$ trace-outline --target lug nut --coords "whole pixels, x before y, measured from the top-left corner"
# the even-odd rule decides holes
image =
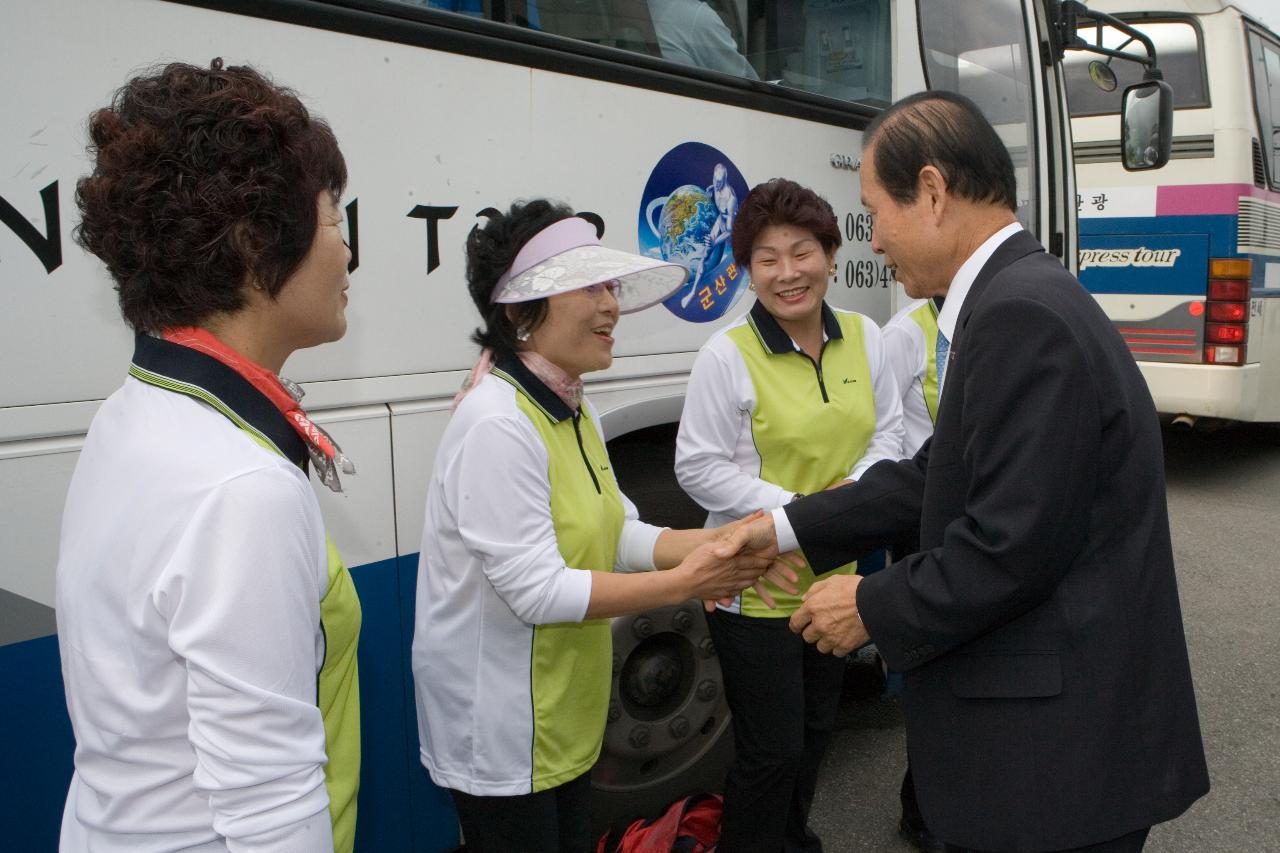
[[[642,616],[637,618],[633,621],[631,629],[634,636],[638,639],[642,640],[650,636],[653,632],[653,625],[651,620],[647,617]]]
[[[621,716],[621,710],[619,704],[615,701],[610,701],[608,708],[607,719],[609,723],[616,722]]]
[[[651,741],[651,734],[647,726],[640,725],[633,728],[629,735],[628,739],[631,746],[637,749],[642,749],[648,746]]]
[[[676,631],[683,633],[688,632],[693,626],[693,617],[687,610],[681,610],[674,615],[672,623]]]
[[[669,731],[672,736],[676,738],[683,738],[687,736],[690,730],[690,722],[685,716],[678,716],[670,722]]]
[[[697,698],[703,701],[711,701],[717,697],[718,693],[718,685],[713,681],[708,679],[701,682],[698,686],[696,692]]]
[[[704,657],[713,657],[715,654],[715,647],[711,637],[707,636],[702,639],[699,644],[699,647]]]

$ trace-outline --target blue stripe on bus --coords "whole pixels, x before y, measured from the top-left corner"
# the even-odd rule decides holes
[[[1215,258],[1235,255],[1238,216],[1225,214],[1221,215],[1181,215],[1154,217],[1122,217],[1082,218],[1078,220],[1080,236],[1123,234],[1133,235],[1156,234],[1204,234],[1209,236],[1211,253]]]
[[[39,852],[57,850],[61,815],[71,774],[74,741],[66,707],[56,635],[0,646],[0,743],[0,841],[6,850]]]
[[[367,853],[453,850],[458,844],[457,819],[450,796],[431,782],[420,762],[409,653],[417,563],[417,555],[363,565],[351,571],[361,602],[363,617],[358,656],[360,670],[362,762],[355,851]]]
[[[1080,280],[1092,293],[1117,293],[1179,295],[1203,298],[1207,289],[1208,259],[1212,257],[1229,257],[1235,254],[1237,217],[1233,215],[1196,215],[1192,216],[1085,218],[1079,219],[1081,261]],[[1089,251],[1141,250],[1158,255],[1176,250],[1178,254],[1171,266],[1133,264],[1121,266],[1086,265]]]
[[[451,796],[446,790],[435,785],[421,763],[413,679],[410,662],[415,610],[417,573],[419,554],[399,556],[400,616],[402,631],[403,678],[404,714],[408,723],[406,753],[410,764],[409,789],[411,830],[415,843],[413,849],[430,853],[455,849],[460,842],[456,813]]]
[[[358,853],[401,853],[452,850],[459,843],[456,817],[449,794],[432,783],[420,763],[409,659],[417,563],[417,554],[360,566],[350,570],[364,610],[359,650],[362,726],[362,766],[356,846]],[[63,805],[72,770],[74,741],[66,708],[56,635],[0,646],[0,768],[0,844],[4,849],[37,853],[56,850]]]

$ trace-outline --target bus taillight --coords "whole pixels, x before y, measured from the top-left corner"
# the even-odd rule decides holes
[[[1242,364],[1242,347],[1236,346],[1216,346],[1210,345],[1205,348],[1206,362],[1210,364],[1237,365]]]
[[[1244,301],[1248,299],[1249,291],[1249,280],[1236,280],[1210,279],[1208,290],[1208,296],[1209,300],[1236,301]]]
[[[1236,279],[1242,279],[1247,281],[1251,276],[1252,260],[1247,258],[1212,258],[1210,262],[1209,278]]]
[[[1215,302],[1208,305],[1207,320],[1220,323],[1243,323],[1247,321],[1248,313],[1248,304],[1241,302],[1235,303]]]
[[[1246,328],[1243,324],[1207,324],[1206,329],[1206,339],[1212,343],[1220,343],[1237,344],[1245,342]]]
[[[1209,260],[1209,276],[1207,294],[1204,361],[1209,364],[1240,365],[1244,363],[1248,324],[1248,301],[1250,296],[1251,260],[1238,258],[1215,258]]]

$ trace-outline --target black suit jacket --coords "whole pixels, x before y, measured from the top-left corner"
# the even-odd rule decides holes
[[[1149,391],[1120,335],[1080,284],[1025,231],[1003,242],[976,279],[960,311],[933,437],[912,460],[878,463],[856,483],[790,504],[785,510],[814,571],[828,570],[919,530],[920,551],[863,580],[857,594],[861,616],[885,661],[906,673],[905,707],[909,755],[921,807],[930,830],[950,843],[986,850],[1055,850],[1099,842],[1175,817],[1209,789],[1177,593],[1166,507],[1161,434]]]

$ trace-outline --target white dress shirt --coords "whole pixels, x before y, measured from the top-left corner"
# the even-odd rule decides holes
[[[728,28],[715,10],[701,0],[647,0],[656,39],[663,58],[680,64],[718,71],[753,80],[758,79],[758,74],[743,55]]]

